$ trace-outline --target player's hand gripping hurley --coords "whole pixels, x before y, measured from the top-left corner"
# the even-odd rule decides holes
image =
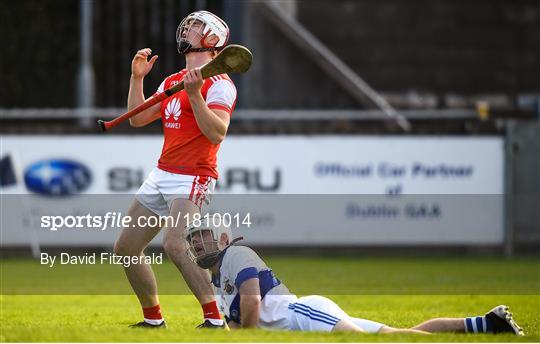
[[[244,73],[250,68],[252,61],[252,53],[246,47],[239,45],[232,44],[227,46],[213,59],[205,65],[201,67],[201,72],[204,79],[221,74],[234,72],[237,73]],[[97,120],[102,131],[104,132],[112,128],[176,93],[184,89],[184,81],[174,86],[155,96],[150,98],[130,111],[123,114],[110,121]]]

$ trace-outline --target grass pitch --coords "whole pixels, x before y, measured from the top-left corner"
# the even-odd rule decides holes
[[[398,327],[408,327],[433,317],[459,317],[481,315],[497,304],[509,304],[517,321],[525,329],[527,336],[496,335],[440,334],[430,336],[410,335],[376,335],[344,333],[306,333],[282,331],[248,330],[226,332],[222,331],[202,331],[193,329],[201,320],[201,310],[194,297],[189,294],[174,266],[168,261],[155,268],[161,295],[161,305],[169,326],[167,330],[128,329],[127,325],[141,320],[141,313],[136,299],[131,292],[120,267],[99,265],[46,267],[27,259],[4,259],[1,263],[0,342],[26,341],[85,342],[276,342],[410,342],[417,341],[440,342],[504,342],[515,341],[540,342],[540,265],[537,258],[525,259],[477,258],[339,258],[264,257],[282,281],[297,295],[320,294],[332,298],[350,315],[374,320]]]

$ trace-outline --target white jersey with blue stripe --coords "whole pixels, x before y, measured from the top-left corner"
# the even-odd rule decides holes
[[[244,246],[230,246],[224,252],[219,264],[219,275],[212,275],[212,282],[216,288],[216,298],[221,312],[224,314],[227,321],[233,321],[240,324],[241,315],[240,312],[240,300],[239,289],[242,283],[249,279],[258,277],[261,295],[260,319],[259,320],[260,327],[267,328],[276,328],[285,329],[289,328],[289,305],[297,300],[296,296],[291,294],[285,285],[275,276],[273,272],[252,249]]]

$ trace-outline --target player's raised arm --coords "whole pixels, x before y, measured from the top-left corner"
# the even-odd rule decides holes
[[[201,88],[203,85],[203,80],[200,68],[196,68],[187,71],[184,81],[185,89],[192,107],[197,124],[203,134],[214,144],[218,144],[222,142],[227,132],[230,121],[230,116],[227,111],[215,109],[213,110],[209,108],[201,94]]]
[[[145,101],[143,86],[144,77],[149,73],[158,57],[156,54],[148,60],[147,60],[151,53],[151,48],[145,48],[138,51],[133,58],[131,67],[132,71],[128,96],[128,102],[127,106],[129,111],[141,104]],[[142,127],[152,122],[160,117],[160,102],[130,119],[130,125],[134,127]]]
[[[253,328],[258,326],[259,322],[261,299],[259,283],[259,278],[250,278],[242,283],[239,288],[240,298],[240,304],[241,324],[242,328]]]

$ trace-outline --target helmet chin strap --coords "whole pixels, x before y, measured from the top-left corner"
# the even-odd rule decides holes
[[[208,254],[203,257],[197,259],[196,261],[197,265],[203,269],[208,269],[215,265],[221,258],[224,253],[229,247],[233,245],[237,242],[244,239],[242,238],[244,237],[239,237],[233,240],[232,240],[230,244],[226,246],[223,250],[209,254]]]
[[[201,48],[193,48],[191,43],[183,40],[177,46],[177,50],[180,54],[185,55],[186,55],[191,52],[205,52],[218,51],[223,49],[222,47],[220,48],[213,47]]]
[[[234,244],[239,241],[240,241],[244,239],[243,237],[239,237],[237,238],[232,240],[232,242],[230,244],[226,246],[222,252],[226,249]]]
[[[218,48],[190,48],[187,52],[187,53],[192,52],[199,52],[212,51],[221,50]]]

